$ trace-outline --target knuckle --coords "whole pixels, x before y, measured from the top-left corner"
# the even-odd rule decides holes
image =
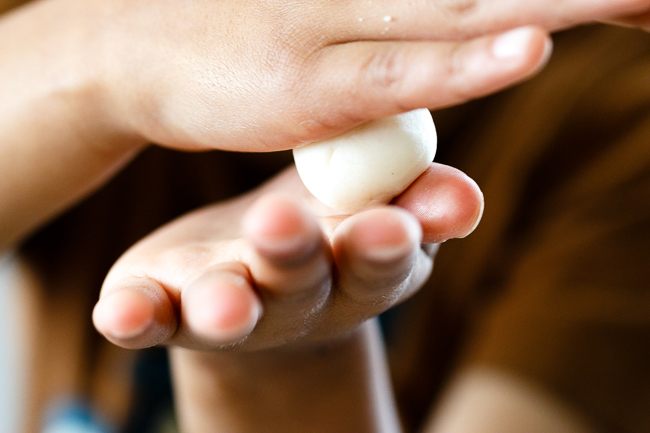
[[[447,59],[445,75],[450,78],[456,77],[460,74],[462,74],[465,68],[465,61],[463,53],[461,44],[455,44],[451,46]]]
[[[359,80],[361,85],[357,86],[358,89],[369,89],[369,93],[379,95],[383,101],[392,106],[390,111],[404,112],[414,108],[408,103],[408,99],[412,96],[407,89],[409,68],[407,50],[396,46],[386,49],[371,52],[361,65]],[[351,96],[363,99],[364,95],[351,95]],[[377,99],[371,98],[371,102]]]
[[[390,49],[373,51],[361,65],[361,80],[366,81],[372,86],[382,89],[395,90],[405,80],[406,70],[403,52],[395,47]]]
[[[322,30],[322,26],[312,24],[322,21],[322,19],[315,8],[293,2],[285,2],[284,4],[276,5],[275,9],[269,11],[268,13],[273,15],[271,33],[279,51],[273,54],[274,59],[279,54],[284,54],[289,57],[295,59],[305,61],[314,53],[329,43],[327,36]]]
[[[308,117],[298,122],[299,130],[296,135],[296,141],[300,143],[309,143],[330,136],[360,124],[368,120],[368,116],[363,114],[363,110],[352,110],[342,107],[339,109],[323,110],[323,112],[317,113],[313,113]]]
[[[255,56],[254,62],[261,67],[254,72],[264,79],[266,88],[272,88],[277,95],[286,95],[288,101],[308,83],[307,77],[311,71],[310,67],[316,59],[317,55],[329,42],[325,33],[321,31],[322,26],[312,24],[323,20],[316,13],[313,8],[305,6],[302,1],[265,1],[255,13],[259,17],[260,27],[256,30],[266,41],[267,46],[261,50],[257,47],[249,46],[244,40],[242,44],[246,47],[250,47],[250,53]]]
[[[440,0],[436,3],[440,8],[444,10],[447,14],[457,16],[466,16],[470,15],[477,10],[479,5],[477,0]]]
[[[446,34],[452,38],[466,38],[474,36],[480,27],[485,24],[485,11],[481,9],[482,3],[480,0],[434,0],[433,5],[436,13],[447,18],[444,22]]]
[[[319,138],[329,135],[332,131],[336,130],[338,126],[335,120],[334,120],[322,115],[316,115],[303,120],[298,123],[299,129],[297,136],[298,140],[297,141],[301,143],[307,143]]]
[[[445,74],[448,84],[447,84],[450,96],[449,99],[455,103],[467,101],[474,98],[471,90],[472,80],[468,79],[466,71],[466,61],[461,44],[457,44],[452,47],[448,57]]]

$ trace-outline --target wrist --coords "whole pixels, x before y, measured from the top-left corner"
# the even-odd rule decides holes
[[[270,425],[280,431],[399,431],[381,341],[375,321],[363,325],[354,333],[326,343],[296,346],[251,353],[203,353],[174,349],[172,359],[179,416],[183,430],[190,433],[210,430],[236,432],[262,431]]]
[[[118,126],[105,103],[101,77],[90,51],[94,42],[89,28],[93,20],[91,6],[85,2],[81,5],[72,0],[47,0],[40,2],[32,2],[0,18],[0,99],[0,170],[3,174],[0,192],[3,202],[0,218],[0,248],[14,244],[30,232],[100,186],[128,161],[142,145],[141,141]]]
[[[69,124],[80,133],[85,142],[103,145],[103,150],[121,152],[134,150],[146,144],[145,140],[137,135],[123,119],[113,96],[115,84],[108,78],[107,65],[117,60],[108,58],[107,46],[110,42],[105,34],[106,20],[110,18],[108,10],[110,2],[88,0],[80,4],[74,0],[49,0],[27,4],[2,19],[2,34],[12,35],[19,43],[10,44],[6,56],[16,67],[10,66],[5,79],[15,83],[12,100],[42,105],[44,109],[56,110],[58,119]]]
[[[112,47],[115,36],[112,32],[114,16],[112,2],[86,0],[81,8],[75,0],[53,0],[55,2],[67,3],[71,14],[77,13],[77,17],[72,18],[75,24],[67,36],[66,50],[67,58],[64,75],[71,78],[61,93],[68,97],[76,112],[81,113],[81,122],[88,122],[88,131],[94,138],[93,142],[101,146],[101,150],[111,153],[132,153],[146,146],[148,142],[133,126],[129,113],[119,97],[121,87],[125,86],[126,76],[122,82],[111,72],[123,59],[116,56]]]
[[[109,2],[87,0],[81,5],[74,0],[47,0],[26,5],[4,18],[0,27],[3,34],[12,34],[20,43],[9,48],[6,57],[12,60],[5,79],[15,88],[11,99],[23,106],[40,106],[43,113],[51,112],[56,114],[50,121],[75,133],[81,144],[96,147],[97,155],[114,156],[132,153],[145,145],[146,141],[133,131],[120,113],[120,107],[115,102],[114,92],[115,84],[109,79],[107,64],[116,59],[110,59],[107,52],[107,37],[104,33],[105,21],[109,15],[107,10]],[[19,112],[22,106],[10,107],[15,112]]]
[[[151,143],[166,145],[174,141],[173,132],[167,131],[168,123],[162,114],[161,101],[169,91],[166,81],[162,83],[156,80],[156,74],[161,68],[174,70],[170,64],[173,59],[164,59],[151,54],[165,45],[165,41],[151,36],[161,24],[155,20],[160,18],[156,13],[152,14],[152,5],[128,0],[88,0],[92,5],[94,22],[86,26],[91,37],[85,39],[83,49],[94,61],[94,68],[89,81],[93,82],[95,90],[94,95],[95,103],[102,107],[105,116],[114,130],[126,137],[136,146],[144,146]],[[168,54],[168,50],[162,49],[163,53]]]

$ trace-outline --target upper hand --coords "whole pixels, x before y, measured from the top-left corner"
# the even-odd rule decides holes
[[[634,13],[648,8],[648,0],[421,0],[406,2],[393,0],[359,1],[233,0],[229,1],[197,0],[190,2],[160,0],[144,2],[114,0],[100,3],[106,10],[96,28],[101,40],[90,54],[100,69],[106,103],[115,124],[143,140],[181,149],[223,149],[249,151],[283,150],[345,131],[365,121],[421,107],[438,108],[488,94],[532,75],[544,62],[551,49],[547,31],[579,23]],[[531,26],[504,40],[495,39],[502,33],[523,25]]]

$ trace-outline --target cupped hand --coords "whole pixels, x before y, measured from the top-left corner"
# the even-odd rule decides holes
[[[393,0],[357,1],[238,0],[152,1],[113,0],[100,2],[101,19],[92,33],[100,35],[100,44],[91,44],[93,64],[100,66],[107,110],[114,118],[112,123],[144,141],[187,150],[220,148],[226,150],[257,151],[282,150],[334,135],[366,121],[422,107],[439,108],[491,93],[525,78],[537,71],[551,52],[547,31],[581,23],[636,13],[648,8],[648,0],[419,0],[406,2]]]
[[[121,257],[107,276],[93,316],[97,329],[113,342],[126,348],[139,348],[162,344],[198,349],[233,349],[250,351],[283,346],[296,342],[313,342],[327,340],[353,331],[366,320],[383,312],[418,290],[429,276],[435,244],[451,238],[467,236],[476,226],[482,213],[483,196],[474,182],[458,170],[435,163],[391,205],[370,209],[351,216],[337,215],[316,202],[303,187],[292,167],[259,189],[231,201],[197,210],[163,227],[138,243]]]

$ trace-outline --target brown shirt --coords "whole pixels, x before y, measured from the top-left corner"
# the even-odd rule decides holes
[[[435,116],[441,134],[439,159],[465,170],[483,189],[487,203],[484,218],[476,233],[463,240],[450,242],[441,248],[430,286],[395,314],[396,332],[391,333],[391,351],[398,393],[409,425],[418,425],[447,376],[462,365],[484,365],[501,369],[534,382],[579,411],[603,431],[639,433],[650,432],[650,36],[636,31],[597,27],[576,30],[557,36],[556,54],[548,68],[533,81],[502,94]]]

